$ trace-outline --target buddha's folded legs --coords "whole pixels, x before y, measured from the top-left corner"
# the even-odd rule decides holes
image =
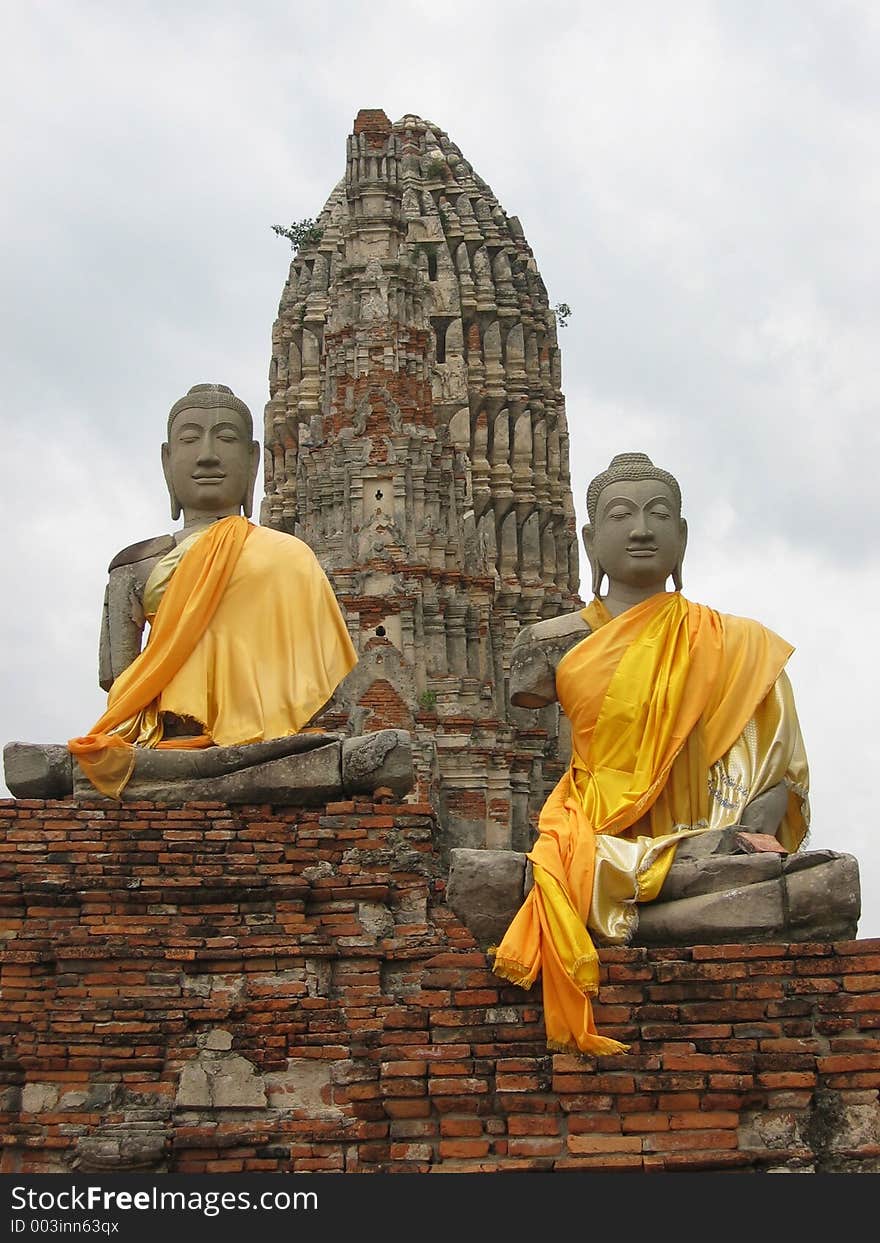
[[[410,735],[402,730],[388,729],[348,738],[336,733],[306,733],[245,745],[186,750],[135,748],[135,766],[122,798],[177,803],[206,800],[239,803],[266,802],[295,805],[315,805],[347,794],[366,793],[385,787],[401,798],[415,784]],[[79,770],[66,746],[12,742],[4,748],[5,779],[12,794],[18,798],[95,800],[102,797]]]

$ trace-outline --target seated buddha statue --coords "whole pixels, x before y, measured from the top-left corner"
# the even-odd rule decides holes
[[[599,984],[596,944],[628,944],[672,883],[677,854],[701,867],[728,849],[720,844],[735,829],[768,851],[795,852],[804,840],[809,824],[808,766],[786,664],[793,646],[756,621],[722,614],[681,595],[687,532],[677,480],[642,453],[619,454],[589,485],[583,537],[591,567],[593,599],[586,609],[534,624],[519,634],[511,658],[511,701],[516,706],[539,708],[558,700],[571,728],[572,761],[540,813],[537,840],[529,854],[534,884],[496,947],[490,948],[495,974],[528,988],[541,973],[549,1047],[593,1053],[620,1052],[622,1045],[597,1034],[589,1000]],[[701,942],[699,926],[691,943]]]
[[[405,730],[389,729],[349,737],[320,730],[313,724],[358,659],[331,585],[311,548],[300,539],[250,522],[260,453],[249,408],[224,384],[198,384],[171,406],[161,457],[174,520],[184,519],[179,530],[126,547],[111,560],[104,600],[99,651],[99,682],[107,694],[107,708],[88,734],[61,744],[10,742],[3,747],[6,784],[15,798],[122,798],[177,803],[208,799],[232,803],[318,805],[342,796],[386,788],[401,796],[414,785],[411,739]]]
[[[237,748],[298,737],[358,660],[331,586],[310,547],[296,537],[250,523],[260,453],[248,407],[225,385],[199,384],[172,406],[161,454],[173,519],[184,518],[180,530],[124,548],[111,562],[104,604],[99,653],[99,682],[108,693],[107,709],[88,735],[69,741],[69,750],[92,786],[109,797],[119,797],[131,778],[139,755],[157,753],[145,766],[151,773],[210,773],[192,754],[210,748]],[[257,751],[257,759],[278,756],[278,745]],[[322,738],[306,737],[306,746],[316,745]],[[142,646],[145,626],[149,625],[149,640]]]

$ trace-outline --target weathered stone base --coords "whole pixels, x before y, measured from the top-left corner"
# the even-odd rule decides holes
[[[750,853],[735,844],[738,838],[747,841],[752,835],[725,830],[705,834],[681,845],[658,898],[637,908],[637,923],[630,943],[637,946],[852,940],[856,937],[861,908],[859,868],[855,857],[826,849],[788,854],[780,849]],[[447,899],[451,907],[484,949],[499,941],[533,883],[531,865],[521,852],[459,848],[451,851]]]
[[[350,800],[312,809],[198,803],[177,810],[148,803],[3,802],[0,806],[0,1130],[3,1173],[136,1170],[179,1172],[582,1170],[880,1171],[880,941],[605,950],[596,1019],[602,1031],[631,1043],[630,1054],[600,1060],[547,1053],[539,997],[498,982],[473,938],[443,902],[444,885],[433,846],[434,823],[427,805]]]
[[[300,734],[246,745],[209,747],[203,750],[158,750],[136,747],[133,772],[120,797],[127,802],[150,801],[179,807],[193,801],[218,801],[228,804],[281,803],[298,806],[320,806],[334,800],[386,788],[399,797],[409,793],[415,783],[410,733],[399,729],[384,729],[348,738],[335,734]],[[5,783],[18,799],[73,799],[94,802],[103,798],[76,763],[65,745],[10,742],[4,748]]]

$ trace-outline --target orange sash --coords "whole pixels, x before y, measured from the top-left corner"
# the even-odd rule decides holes
[[[207,628],[219,604],[252,527],[245,517],[231,516],[214,523],[183,556],[163,596],[151,626],[148,641],[143,651],[114,681],[109,691],[107,709],[87,735],[70,740],[67,746],[92,784],[103,794],[117,799],[132,775],[135,759],[134,745],[140,729],[140,713],[152,703],[189,658]],[[176,738],[156,745],[174,748],[211,746],[212,740],[207,734],[196,738]]]

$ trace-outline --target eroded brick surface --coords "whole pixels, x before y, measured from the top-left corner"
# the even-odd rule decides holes
[[[500,983],[470,935],[446,907],[429,806],[351,800],[312,810],[194,804],[176,809],[147,804],[0,803],[0,990],[0,1124],[3,1172],[142,1169],[180,1172],[569,1169],[880,1169],[880,943],[604,950],[597,1022],[609,1034],[632,1043],[630,1054],[600,1060],[546,1052],[540,997]]]

